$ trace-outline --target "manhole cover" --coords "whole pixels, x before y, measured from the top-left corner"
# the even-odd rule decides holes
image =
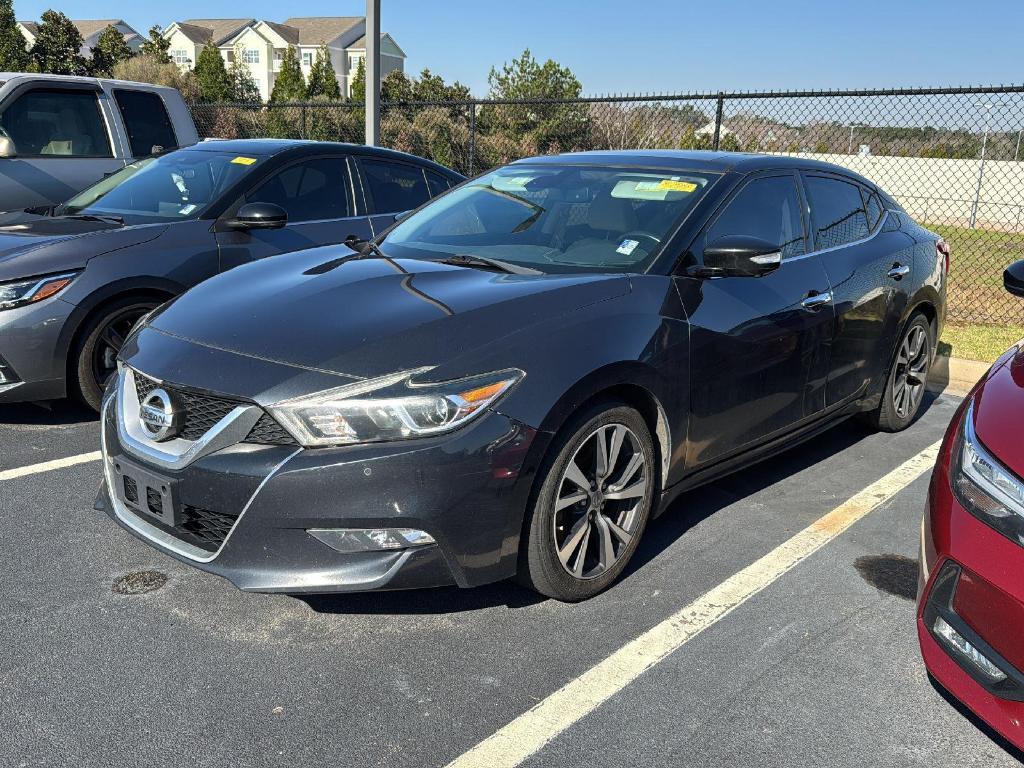
[[[918,564],[916,560],[898,555],[887,554],[863,556],[856,559],[854,566],[861,576],[871,585],[890,594],[909,600],[915,600],[917,591]]]
[[[168,576],[158,571],[140,571],[125,575],[115,580],[111,588],[116,594],[131,595],[142,594],[158,590],[166,584]]]

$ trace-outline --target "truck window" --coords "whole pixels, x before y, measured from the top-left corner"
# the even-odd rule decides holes
[[[178,145],[171,121],[162,100],[157,94],[145,91],[116,89],[113,94],[120,110],[128,136],[131,154],[136,157],[146,156],[157,151],[177,149]]]
[[[0,124],[13,141],[18,156],[44,156],[113,157],[110,142],[95,92],[79,90],[34,89],[21,94],[0,116]]]

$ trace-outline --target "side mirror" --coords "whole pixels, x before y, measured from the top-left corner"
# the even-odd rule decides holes
[[[4,135],[5,136],[0,136],[0,158],[12,158],[16,157],[16,149],[13,140]]]
[[[276,229],[284,227],[287,223],[287,214],[284,209],[273,203],[254,202],[244,204],[239,208],[234,218],[228,221],[227,225],[231,228],[244,230],[251,229]]]
[[[781,265],[782,257],[780,245],[754,237],[738,235],[726,235],[706,246],[703,253],[703,265],[698,265],[690,269],[690,275],[701,277],[738,276],[743,277],[760,277],[777,269]]]
[[[1004,272],[1003,279],[1005,289],[1010,293],[1016,296],[1024,297],[1024,260],[1020,260],[1009,265]]]

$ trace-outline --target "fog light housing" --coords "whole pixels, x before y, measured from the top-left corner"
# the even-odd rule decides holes
[[[942,638],[951,650],[972,664],[983,674],[993,682],[1000,682],[1007,679],[1007,675],[976,648],[941,616],[937,616],[933,625],[934,632],[938,637]]]
[[[421,530],[405,528],[367,528],[363,529],[307,529],[310,535],[338,552],[347,554],[378,551],[397,551],[422,547],[437,543],[431,535]]]
[[[8,363],[0,356],[0,386],[16,383],[20,381]]]

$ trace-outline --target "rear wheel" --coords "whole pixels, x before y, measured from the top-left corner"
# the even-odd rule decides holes
[[[903,430],[914,420],[923,402],[926,384],[933,357],[934,340],[932,336],[932,326],[923,314],[915,314],[903,332],[880,404],[868,417],[873,426],[883,431],[894,432]]]
[[[565,601],[582,601],[604,590],[618,578],[632,557],[649,518],[657,482],[652,438],[644,420],[634,408],[610,402],[586,411],[567,425],[556,440],[551,459],[545,463],[524,538],[518,577],[529,587],[552,598]]]
[[[159,304],[151,300],[127,297],[109,304],[89,321],[83,332],[72,362],[77,378],[77,395],[80,400],[97,411],[100,409],[103,392],[109,380],[116,372],[117,356],[129,334],[141,318]]]

